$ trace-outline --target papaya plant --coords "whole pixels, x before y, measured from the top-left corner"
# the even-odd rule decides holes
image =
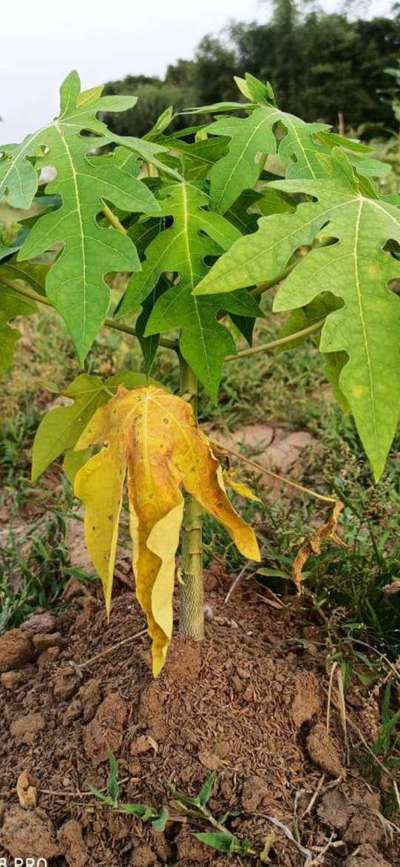
[[[18,317],[35,314],[46,304],[59,313],[76,348],[82,371],[64,392],[70,403],[51,410],[41,420],[33,447],[32,476],[37,480],[51,462],[64,455],[64,469],[85,509],[85,538],[91,559],[103,585],[106,608],[109,615],[120,515],[127,484],[137,599],[145,612],[152,641],[154,675],[162,670],[171,636],[176,551],[181,543],[180,593],[180,632],[197,640],[203,638],[202,514],[205,510],[224,525],[244,557],[261,559],[255,533],[237,514],[225,490],[230,485],[242,494],[247,489],[225,475],[208,439],[196,423],[196,407],[200,387],[216,402],[225,364],[233,359],[279,348],[288,349],[311,337],[324,355],[327,375],[344,410],[351,412],[376,480],[380,477],[394,436],[400,409],[400,302],[394,289],[399,276],[400,211],[396,197],[380,196],[379,182],[387,167],[371,157],[369,147],[336,134],[324,123],[307,123],[277,107],[272,88],[249,75],[237,80],[239,101],[204,106],[188,111],[204,117],[204,123],[169,134],[174,109],[167,109],[143,139],[112,133],[112,113],[133,108],[134,97],[103,96],[101,87],[82,92],[77,72],[71,73],[61,85],[59,117],[18,145],[0,145],[0,201],[12,218],[0,237],[0,373],[9,369],[19,338]],[[143,357],[142,371],[123,370],[104,381],[85,370],[85,358],[103,328],[115,329],[139,341]],[[252,346],[255,321],[264,315],[259,305],[263,293],[274,290],[274,311],[290,313],[280,336],[269,344]],[[159,346],[174,352],[180,369],[180,397],[151,377]],[[123,293],[110,292],[110,276],[119,272],[127,276]],[[243,336],[249,348],[236,352],[236,341]]]

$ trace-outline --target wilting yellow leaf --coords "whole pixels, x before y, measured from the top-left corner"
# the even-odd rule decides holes
[[[251,489],[246,483],[237,478],[237,473],[233,470],[224,470],[223,475],[225,485],[233,490],[237,494],[251,501],[259,502],[263,502]]]
[[[241,553],[251,559],[260,560],[259,550],[254,532],[236,513],[225,492],[222,471],[206,437],[198,428],[190,405],[182,399],[153,386],[128,390],[120,386],[116,396],[107,404],[98,409],[76,445],[77,450],[97,444],[105,446],[79,470],[75,479],[75,493],[85,504],[85,536],[89,554],[103,582],[107,611],[110,607],[119,518],[125,477],[127,472],[131,535],[133,542],[133,568],[135,576],[137,598],[147,616],[149,631],[153,641],[153,671],[156,676],[163,666],[172,633],[172,601],[175,572],[175,558],[183,514],[183,489],[195,497],[199,504],[226,528]]]
[[[340,539],[336,531],[339,517],[345,505],[338,499],[334,504],[329,518],[314,531],[311,536],[300,548],[292,565],[292,576],[299,592],[303,579],[303,570],[306,563],[312,554],[319,554],[325,541],[331,541],[344,549],[350,547]]]

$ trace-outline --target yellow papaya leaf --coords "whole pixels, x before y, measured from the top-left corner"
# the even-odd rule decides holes
[[[115,397],[97,410],[75,446],[79,451],[97,443],[105,446],[78,471],[75,480],[75,493],[85,504],[85,536],[89,554],[103,582],[107,611],[110,605],[118,528],[125,476],[128,475],[128,495],[130,511],[130,528],[133,544],[133,566],[138,601],[145,612],[152,641],[153,671],[156,676],[163,667],[172,633],[172,602],[175,574],[175,558],[183,515],[183,491],[193,495],[201,506],[226,528],[241,553],[251,559],[260,560],[257,541],[253,530],[239,516],[226,495],[221,468],[211,449],[208,439],[198,428],[190,404],[154,385],[130,391],[120,386]]]
[[[223,476],[225,485],[231,489],[237,494],[251,501],[259,502],[263,502],[251,489],[246,483],[237,478],[237,473],[233,470],[223,470]]]

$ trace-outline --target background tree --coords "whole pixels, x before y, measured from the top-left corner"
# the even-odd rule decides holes
[[[137,108],[108,121],[116,132],[140,135],[149,130],[152,119],[173,103],[177,111],[196,104],[207,104],[215,101],[237,99],[232,76],[249,72],[258,78],[271,81],[280,106],[309,120],[316,118],[337,126],[339,113],[343,114],[347,127],[356,130],[361,127],[363,136],[372,137],[378,131],[386,137],[393,125],[392,106],[381,95],[388,86],[387,68],[396,66],[400,51],[400,19],[396,8],[391,18],[381,16],[368,20],[355,16],[356,9],[344,7],[342,13],[331,13],[289,0],[274,0],[271,18],[264,24],[236,22],[230,25],[219,36],[207,35],[201,41],[192,60],[181,59],[169,66],[164,80],[142,76],[131,76],[107,85],[106,93],[135,93],[139,98]],[[185,127],[188,118],[178,116],[174,121],[174,129]]]

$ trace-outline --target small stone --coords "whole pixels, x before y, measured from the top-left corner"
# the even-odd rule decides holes
[[[18,670],[24,665],[32,660],[34,655],[34,650],[32,642],[28,634],[20,629],[13,629],[0,637],[0,672],[6,672],[12,670]]]
[[[11,734],[17,741],[31,745],[33,742],[37,734],[45,728],[45,719],[41,713],[30,713],[11,722],[10,730]]]

